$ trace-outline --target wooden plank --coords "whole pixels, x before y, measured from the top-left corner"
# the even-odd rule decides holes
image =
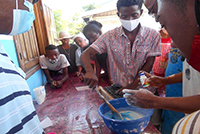
[[[42,1],[39,1],[35,4],[34,5],[35,18],[36,18],[34,22],[36,33],[37,40],[39,45],[37,46],[39,46],[39,50],[40,54],[41,55],[45,54],[45,48],[48,44],[48,39],[46,31],[46,29],[44,21],[43,6],[43,5]]]
[[[99,91],[108,101],[114,99],[110,94],[106,92],[106,91],[103,87],[99,86]]]
[[[44,18],[45,18],[44,20],[47,32],[48,39],[48,43],[51,44],[55,44],[55,40],[54,39],[56,38],[56,34],[55,23],[52,9],[51,9],[47,6],[44,4],[43,7]]]
[[[36,4],[34,4],[35,20],[31,28],[28,32],[14,36],[14,40],[17,52],[19,62],[20,66],[25,73],[28,74],[28,77],[36,71],[38,70],[39,62],[39,58],[40,54],[45,54],[45,47],[49,44],[48,41],[50,40],[54,41],[55,33],[56,33],[54,19],[53,12],[50,8],[46,7],[45,8],[45,9],[48,14],[46,17],[44,13],[43,12],[43,5],[42,1],[40,1]],[[48,32],[50,33],[48,36]]]

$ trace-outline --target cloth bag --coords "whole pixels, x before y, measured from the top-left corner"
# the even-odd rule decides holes
[[[34,89],[33,88],[33,93],[36,101],[40,106],[45,100],[46,94],[45,87],[43,86],[39,86],[41,87],[38,87]]]

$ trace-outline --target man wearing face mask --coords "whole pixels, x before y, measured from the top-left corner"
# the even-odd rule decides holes
[[[57,88],[61,87],[64,82],[68,79],[68,68],[66,67],[70,66],[70,64],[64,54],[60,54],[58,48],[54,45],[49,45],[45,47],[45,55],[41,55],[39,59],[39,62],[42,70],[43,70],[48,82],[50,83],[50,87],[53,88]],[[53,77],[57,77],[55,76],[59,74],[63,74],[62,78],[60,79],[53,79]]]
[[[108,53],[108,58],[110,66],[110,70],[114,85],[111,86],[111,89],[107,90],[107,88],[104,88],[115,98],[122,97],[122,94],[117,94],[117,97],[111,93],[116,93],[124,88],[137,89],[138,83],[138,71],[142,69],[150,72],[152,69],[155,57],[161,55],[160,41],[160,37],[159,33],[152,29],[145,27],[141,25],[139,19],[143,12],[142,7],[143,2],[139,0],[118,0],[117,4],[117,8],[118,12],[117,14],[122,24],[122,26],[116,28],[104,34],[97,39],[87,50],[83,52],[81,56],[81,60],[86,71],[85,78],[85,83],[91,87],[91,88],[95,88],[98,80],[89,62],[91,55],[98,53],[104,53],[104,52]]]
[[[200,73],[200,62],[199,57],[200,57],[199,53],[200,49],[200,31],[199,27],[200,23],[200,0],[180,0],[182,1],[176,0],[145,0],[148,1],[148,5],[145,6],[149,9],[153,9],[153,2],[157,4],[154,11],[156,19],[160,22],[160,24],[166,28],[170,36],[180,50],[183,55],[186,59],[183,64],[183,97],[170,97],[164,98],[155,96],[146,90],[143,89],[140,91],[124,90],[124,93],[129,93],[132,95],[126,95],[124,96],[130,105],[134,105],[145,108],[159,108],[171,110],[186,113],[191,113],[176,123],[172,133],[176,133],[177,134],[182,133],[195,134],[200,132],[200,124],[199,126],[200,120],[200,103],[199,105],[200,97],[200,90],[199,86],[200,76],[199,71]],[[173,75],[173,76],[166,78],[167,82],[172,81],[177,81],[177,79],[182,77],[177,76]],[[152,79],[151,75],[148,80]],[[148,10],[152,12],[154,10]]]
[[[0,86],[0,92],[1,90],[0,97],[0,134],[12,134],[16,133],[23,134],[31,133],[36,134],[40,134],[44,133],[34,107],[33,104],[32,99],[29,88],[26,82],[24,72],[20,68],[16,67],[3,48],[2,44],[0,42]],[[0,0],[0,34],[11,35],[15,35],[20,34],[29,30],[30,30],[32,24],[35,17],[34,18],[33,4],[39,0],[12,0],[6,1]]]

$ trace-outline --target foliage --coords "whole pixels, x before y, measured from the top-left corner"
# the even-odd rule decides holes
[[[85,12],[88,11],[98,8],[99,8],[99,6],[95,6],[95,4],[94,3],[87,5],[82,7],[82,8]]]
[[[85,23],[78,13],[75,13],[73,17],[70,19],[72,20],[68,19],[67,23],[68,29],[68,33],[69,31],[70,35],[76,35],[80,33],[81,31],[82,33],[82,30],[85,25]]]
[[[82,30],[83,28],[86,24],[82,18],[81,19],[80,13],[75,13],[73,17],[69,19],[65,20],[62,20],[62,16],[63,14],[62,10],[55,10],[54,13],[55,24],[56,26],[57,36],[58,36],[60,31],[67,30],[68,30],[68,31],[70,35],[74,35],[79,34]],[[98,8],[98,6],[95,6],[94,3],[92,4],[87,5],[83,7],[82,8],[83,12],[84,12]]]
[[[60,31],[62,31],[62,30],[67,28],[67,26],[66,21],[62,20],[61,17],[63,12],[61,11],[63,10],[55,10],[54,13],[55,24],[56,28],[57,36],[58,36]]]

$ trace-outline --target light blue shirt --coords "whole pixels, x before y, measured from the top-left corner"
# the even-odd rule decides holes
[[[20,134],[40,134],[44,133],[34,107],[32,99],[29,88],[25,79],[25,75],[23,71],[19,68],[14,65],[12,61],[8,56],[5,51],[1,43],[0,44],[0,134],[6,134],[4,133],[13,134],[15,133]]]
[[[80,58],[82,51],[81,53],[81,48],[79,46],[75,53],[76,59],[76,66],[81,66],[81,63]]]

